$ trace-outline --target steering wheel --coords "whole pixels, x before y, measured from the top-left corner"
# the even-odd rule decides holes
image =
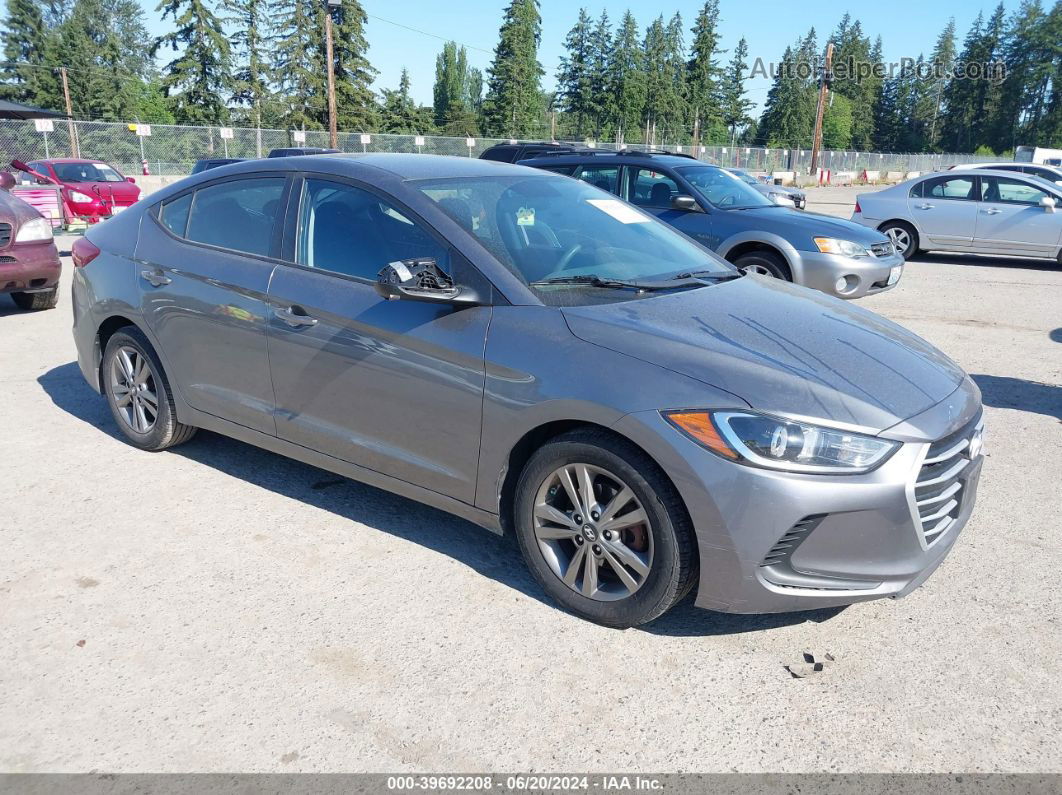
[[[727,194],[718,204],[719,207],[725,207],[736,203],[736,197],[732,194]]]
[[[581,243],[576,243],[566,251],[558,263],[556,270],[561,271],[567,269],[575,255],[581,251],[583,247]]]

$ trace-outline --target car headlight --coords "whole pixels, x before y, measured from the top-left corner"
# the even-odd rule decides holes
[[[815,237],[813,240],[819,251],[823,253],[837,254],[855,257],[869,256],[866,247],[851,241],[840,239],[821,237]]]
[[[872,470],[884,462],[900,447],[900,443],[846,431],[818,426],[803,422],[743,411],[684,411],[663,412],[664,417],[685,434],[712,452],[737,463],[791,472],[845,474],[858,474]]]
[[[53,234],[51,222],[41,216],[23,223],[20,227],[15,238],[15,243],[31,242],[49,240],[53,239]]]
[[[69,190],[70,201],[78,203],[91,203],[93,200],[91,196],[85,194],[75,190]]]
[[[790,204],[794,203],[793,197],[787,194],[778,192],[772,192],[768,194],[768,198],[776,204]]]

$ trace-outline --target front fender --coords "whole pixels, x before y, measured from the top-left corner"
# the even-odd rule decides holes
[[[764,244],[777,250],[789,266],[795,283],[803,283],[804,271],[801,254],[793,245],[780,235],[758,229],[752,229],[736,233],[722,241],[716,252],[725,259],[729,259],[730,253],[743,244],[750,243]]]

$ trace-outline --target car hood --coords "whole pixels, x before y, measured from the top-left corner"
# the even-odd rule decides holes
[[[828,420],[881,431],[940,402],[957,388],[966,374],[941,352],[911,332],[875,314],[825,294],[772,279],[748,276],[712,286],[613,304],[567,308],[562,311],[573,334],[583,340],[655,364],[732,393],[760,411]]]
[[[843,219],[812,212],[795,210],[791,208],[777,206],[744,210],[727,210],[727,219],[750,229],[768,230],[782,236],[800,250],[814,250],[812,239],[816,237],[832,237],[852,241],[868,247],[874,243],[888,242],[882,233]]]
[[[805,193],[801,190],[781,185],[767,184],[758,184],[756,187],[758,191],[765,195],[772,193],[780,193],[787,196],[801,196]]]
[[[64,182],[65,187],[93,196],[101,196],[109,201],[113,195],[114,199],[135,202],[138,198],[141,190],[135,183],[124,182]]]

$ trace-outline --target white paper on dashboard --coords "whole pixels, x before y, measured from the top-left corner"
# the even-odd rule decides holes
[[[588,203],[624,224],[639,223],[646,223],[650,221],[650,218],[631,207],[616,199],[586,199]]]

